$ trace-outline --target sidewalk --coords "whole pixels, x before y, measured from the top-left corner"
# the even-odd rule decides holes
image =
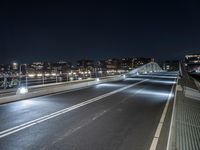
[[[176,99],[174,104],[175,106],[173,112],[170,141],[168,149],[171,150],[200,150],[200,93],[198,88],[193,80],[187,77],[182,77],[184,78],[179,79],[176,91]]]

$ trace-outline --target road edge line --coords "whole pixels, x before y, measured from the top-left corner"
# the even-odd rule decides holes
[[[169,103],[173,93],[174,87],[176,86],[177,82],[176,83],[172,85],[169,95],[167,99],[167,101],[164,108],[160,119],[158,125],[156,129],[156,131],[154,135],[153,140],[152,142],[149,150],[156,150],[158,142],[160,135],[164,122],[168,109]],[[177,79],[176,79],[173,81],[177,81]]]
[[[176,107],[175,109],[176,104],[177,90],[178,80],[180,79],[177,79],[177,83],[175,91],[174,100],[173,104],[173,108],[171,117],[170,124],[169,132],[167,140],[167,145],[166,150],[169,150],[169,146],[171,139],[172,130],[173,122],[175,114],[175,111]]]

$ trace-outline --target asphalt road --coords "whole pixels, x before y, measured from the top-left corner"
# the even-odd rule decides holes
[[[159,73],[151,75],[145,75],[135,78],[128,78],[122,81],[113,82],[101,84],[77,90],[20,101],[6,104],[0,105],[0,150],[48,150],[50,149],[55,150],[59,149],[62,150],[148,150],[150,147],[165,105],[172,87],[174,83],[176,74],[172,73]]]

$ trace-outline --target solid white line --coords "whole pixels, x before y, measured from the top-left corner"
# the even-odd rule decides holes
[[[169,147],[171,139],[172,129],[173,123],[175,112],[176,101],[177,89],[177,85],[176,88],[174,98],[173,107],[171,119],[170,124],[169,132],[168,137],[167,146],[166,150],[169,150]],[[178,84],[178,79],[177,82]]]
[[[164,109],[162,113],[162,116],[161,117],[155,133],[153,140],[151,144],[150,150],[156,150],[156,149],[158,142],[159,137],[163,126],[164,120],[165,119],[169,104],[171,98],[173,94],[172,95],[174,87],[176,84],[172,84],[174,85],[172,87],[169,95]]]
[[[43,122],[52,118],[54,118],[68,112],[84,106],[97,101],[104,98],[112,95],[127,89],[142,83],[150,79],[146,79],[146,80],[141,81],[130,85],[113,91],[99,96],[86,101],[80,103],[72,106],[55,112],[48,115],[46,115],[37,119],[30,121],[20,125],[14,127],[0,132],[0,138],[2,138],[9,135],[17,132],[32,126],[37,124]]]

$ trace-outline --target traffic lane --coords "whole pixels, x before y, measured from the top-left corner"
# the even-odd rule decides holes
[[[54,144],[45,149],[62,149],[65,147],[70,150],[78,149],[87,150],[91,149],[100,150],[104,149],[105,150],[122,150],[127,149],[142,150],[149,149],[150,146],[163,110],[168,96],[166,95],[155,95],[144,91],[158,91],[161,87],[155,88],[150,86],[142,90],[136,95],[132,97],[121,98],[121,100],[117,105],[112,104],[109,110],[105,110],[99,113],[101,117],[90,123],[84,123],[87,125],[82,124],[74,128],[75,132],[70,134],[69,131],[62,135],[57,137],[61,137],[56,141],[54,141]],[[128,89],[123,93],[126,95],[130,95],[135,89]],[[110,99],[106,99],[109,101],[115,100],[119,98],[119,95],[115,95]],[[97,107],[92,105],[87,109],[92,109]],[[165,92],[170,92],[170,88]],[[97,118],[95,115],[93,118]],[[82,127],[80,130],[78,127]],[[77,127],[79,130],[76,131]],[[103,113],[107,111],[109,112]]]
[[[178,71],[176,72],[177,71],[173,72],[154,72],[149,74],[156,75],[164,75],[173,76],[177,76],[178,75]]]
[[[133,78],[127,78],[124,80],[129,81],[137,79],[139,80],[150,79],[148,80],[152,83],[153,83],[157,84],[156,83],[160,84],[158,83],[163,84],[168,84],[169,85],[177,83],[176,82],[177,76],[169,77],[171,78],[159,76],[144,75],[143,75],[138,75],[140,76],[137,76]]]
[[[4,130],[23,123],[32,120],[36,119],[40,117],[65,108],[87,100],[104,94],[115,90],[128,85],[131,84],[141,81],[136,79],[136,80],[126,82],[122,81],[110,82],[97,85],[82,89],[69,92],[66,92],[58,94],[39,97],[37,98],[33,98],[16,102],[0,105],[0,119],[2,123],[1,125],[0,123],[0,130]]]
[[[173,80],[177,78],[177,76],[166,76],[162,75],[164,76],[158,75],[140,75],[134,78],[136,78],[150,79],[161,80],[161,81],[165,81],[169,80],[169,81]]]
[[[1,139],[0,141],[0,145],[2,145],[2,149],[15,149],[17,147],[22,147],[22,149],[84,149],[102,149],[125,149],[129,148],[140,149],[145,149],[149,148],[151,142],[167,98],[167,95],[153,95],[149,93],[145,94],[141,91],[153,90],[158,91],[158,89],[163,88],[170,92],[171,86],[157,84],[156,86],[151,83],[143,85],[139,85],[136,87],[131,88],[124,91],[91,104],[80,108],[55,118],[8,136]]]

